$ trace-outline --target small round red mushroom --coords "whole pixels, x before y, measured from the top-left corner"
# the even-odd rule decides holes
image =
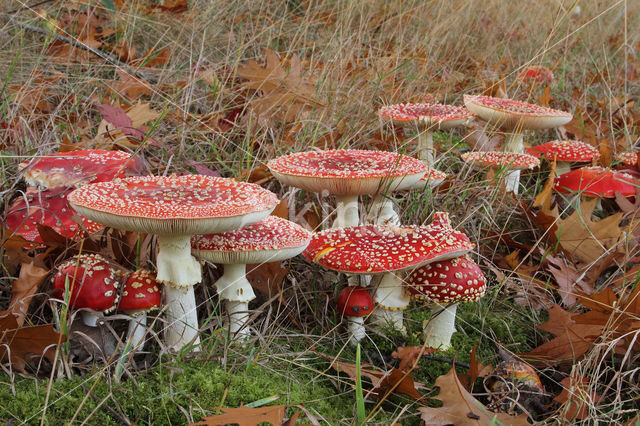
[[[144,338],[146,331],[147,313],[158,308],[161,304],[162,298],[161,284],[157,282],[153,273],[147,270],[141,269],[129,274],[124,282],[121,297],[118,306],[118,310],[127,314],[133,317],[129,322],[128,335],[129,344],[134,348],[134,352],[138,348],[144,346]]]
[[[54,293],[57,297],[67,299],[69,309],[88,309],[108,314],[116,308],[118,299],[118,281],[117,272],[103,256],[96,254],[84,254],[75,256],[62,263],[59,267],[53,283]],[[88,326],[95,327],[100,317],[95,312],[82,311],[83,322]]]
[[[600,158],[600,154],[597,149],[583,142],[575,140],[555,140],[543,144],[534,146],[527,149],[526,153],[540,159],[544,157],[549,161],[556,159],[556,175],[558,175],[569,172],[571,163],[590,163]]]
[[[356,343],[361,340],[366,336],[364,325],[364,317],[369,315],[373,311],[374,303],[370,293],[366,288],[357,286],[346,286],[338,293],[337,305],[338,311],[343,315],[347,317],[348,323],[348,328],[351,342]]]

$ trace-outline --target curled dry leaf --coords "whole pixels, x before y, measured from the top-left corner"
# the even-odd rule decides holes
[[[40,283],[49,272],[49,270],[35,264],[34,259],[29,263],[22,263],[19,276],[12,284],[12,298],[8,310],[0,311],[0,317],[11,315],[15,317],[17,326],[21,327],[24,323],[25,318],[31,301],[31,297],[35,294]]]
[[[54,330],[53,324],[44,325],[29,327],[19,327],[15,317],[10,315],[0,319],[0,360],[4,360],[9,359],[14,370],[20,371],[24,371],[28,355],[45,356],[52,361],[55,355],[55,349],[58,344],[64,342],[65,338]]]
[[[589,416],[589,407],[594,407],[597,403],[601,401],[602,397],[596,393],[594,389],[589,389],[589,380],[583,377],[577,378],[571,376],[563,379],[560,383],[563,389],[561,393],[554,398],[553,400],[563,405],[559,410],[561,416],[567,422],[571,422],[577,420],[583,420]]]

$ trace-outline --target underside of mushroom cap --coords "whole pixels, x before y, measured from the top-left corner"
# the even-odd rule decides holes
[[[633,177],[629,174],[599,167],[588,167],[575,170],[561,175],[555,178],[554,185],[554,191],[561,193],[577,192],[583,195],[594,197],[607,198],[614,198],[616,191],[625,197],[635,196],[637,184]]]
[[[480,167],[490,168],[491,167],[503,167],[509,169],[517,170],[532,169],[540,165],[540,160],[532,155],[507,152],[491,151],[481,152],[483,151],[476,151],[472,152],[468,152],[461,155],[461,158],[467,163],[473,164]]]
[[[555,140],[526,149],[526,154],[540,158],[544,157],[552,162],[554,158],[559,161],[570,162],[590,162],[600,158],[600,154],[598,150],[592,146],[580,141],[570,140]]]

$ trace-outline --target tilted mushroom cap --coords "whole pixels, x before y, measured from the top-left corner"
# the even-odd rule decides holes
[[[552,71],[548,68],[544,66],[536,65],[531,65],[524,68],[520,73],[517,78],[517,80],[526,83],[536,82],[539,83],[550,83],[554,80],[554,75]]]
[[[364,287],[356,286],[346,286],[339,292],[337,300],[337,307],[339,312],[343,315],[350,317],[360,317],[368,315],[373,311],[374,303],[369,290]]]
[[[257,221],[267,216],[279,202],[275,194],[254,184],[234,181],[230,179],[199,175],[161,177],[157,176],[132,177],[91,184],[75,190],[69,196],[69,202],[80,214],[97,222],[119,229],[162,235],[191,235],[224,231],[237,228]]]
[[[531,169],[539,166],[540,160],[532,155],[507,152],[489,151],[485,152],[479,151],[463,153],[461,158],[467,163],[471,163],[481,167],[504,167],[510,169],[518,170]]]
[[[507,129],[519,128],[524,129],[543,129],[559,127],[569,122],[573,117],[571,113],[566,112],[524,102],[509,99],[484,96],[464,95],[464,101],[467,108],[473,113],[482,119],[490,123],[495,124]]]
[[[473,118],[473,114],[464,107],[434,103],[414,104],[399,104],[384,106],[379,111],[380,116],[386,119],[390,119],[399,124],[406,122],[413,121],[421,123],[428,127],[435,125],[441,129],[448,129],[462,125],[469,121]]]
[[[441,304],[455,303],[478,300],[484,295],[486,287],[486,279],[478,266],[467,255],[459,257],[430,263],[415,270],[409,275],[406,281],[408,290],[414,298]]]
[[[558,161],[571,162],[589,162],[600,158],[599,150],[581,141],[569,140],[555,140],[543,144],[537,145],[527,149],[526,153],[541,159],[543,156],[549,160],[557,159]]]
[[[128,168],[134,163],[131,154],[121,151],[89,150],[80,150],[71,152],[48,154],[33,161],[20,163],[19,170],[26,169],[24,176],[29,185],[50,188],[61,186],[79,186],[93,182],[109,181],[119,177],[124,177]]]
[[[619,154],[616,159],[626,165],[629,165],[634,166],[638,164],[639,164],[640,154],[640,152],[627,152],[620,154]]]
[[[104,226],[82,217],[77,214],[67,201],[67,197],[74,189],[65,187],[59,187],[48,190],[28,190],[24,196],[15,200],[8,210],[5,223],[8,228],[28,241],[39,243],[43,242],[37,228],[37,224],[48,226],[61,235],[69,239],[80,239],[83,235],[83,230],[75,220],[80,220],[84,228],[90,233],[99,232]]]
[[[605,198],[615,198],[615,192],[619,192],[624,197],[636,196],[636,184],[633,177],[629,174],[599,167],[589,167],[575,170],[561,175],[555,178],[554,185],[554,191],[561,193],[578,192],[587,196]]]
[[[69,307],[75,309],[87,308],[107,313],[116,308],[118,296],[118,284],[116,270],[111,267],[107,259],[97,254],[74,256],[60,265],[54,280],[53,288],[57,297],[64,297],[65,288],[70,290]]]
[[[431,225],[420,226],[364,225],[365,226],[328,229],[315,234],[303,255],[309,260],[317,263],[329,269],[354,274],[368,274],[395,271],[416,267],[429,262],[459,256],[471,250],[473,246],[467,236],[451,227],[447,213],[437,212]]]
[[[445,180],[448,175],[445,173],[435,169],[430,168],[424,175],[417,184],[413,185],[413,189],[419,189],[423,188],[427,186],[434,188],[441,184]]]
[[[429,167],[421,161],[404,155],[390,152],[361,150],[329,150],[301,152],[283,156],[269,161],[267,166],[275,177],[283,183],[310,191],[319,193],[325,190],[334,195],[358,195],[373,194],[388,188],[393,191],[397,190],[408,189],[423,177]]]
[[[263,220],[239,229],[216,234],[199,235],[192,237],[192,248],[193,254],[215,263],[226,264],[249,264],[280,261],[299,255],[307,247],[312,234],[301,226],[282,218],[274,216],[269,216]]]
[[[154,274],[147,270],[141,269],[129,274],[123,286],[122,293],[118,306],[118,311],[127,312],[132,315],[138,314],[156,309],[161,305],[162,299],[162,294],[161,285],[156,280]]]

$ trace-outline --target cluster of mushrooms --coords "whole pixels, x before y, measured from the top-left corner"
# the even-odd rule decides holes
[[[384,106],[379,116],[400,125],[418,128],[417,158],[391,152],[343,149],[292,153],[269,161],[267,167],[282,184],[336,197],[336,217],[331,227],[314,234],[293,222],[269,215],[279,202],[277,195],[255,184],[224,178],[199,175],[167,176],[129,176],[133,160],[128,153],[90,150],[48,155],[20,164],[30,189],[9,208],[6,226],[35,244],[41,242],[36,224],[46,224],[71,240],[107,227],[157,236],[156,274],[146,270],[124,271],[97,254],[80,254],[59,265],[53,287],[72,309],[82,309],[84,322],[95,325],[98,312],[123,311],[133,316],[128,337],[136,348],[144,344],[147,311],[161,307],[165,318],[165,341],[173,349],[199,345],[197,307],[193,286],[202,280],[200,259],[224,266],[224,273],[214,286],[225,305],[230,335],[239,341],[249,336],[249,302],[256,297],[246,277],[246,265],[284,260],[301,254],[309,261],[335,271],[374,278],[357,280],[352,278],[338,294],[338,310],[347,317],[351,343],[366,337],[364,321],[369,316],[373,327],[391,327],[404,332],[403,312],[412,300],[434,307],[424,329],[429,346],[445,348],[451,344],[457,303],[478,300],[485,292],[486,282],[481,270],[467,254],[474,248],[468,237],[451,226],[447,212],[437,212],[429,225],[402,225],[390,194],[438,186],[447,176],[433,167],[436,159],[431,132],[464,125],[476,117],[509,132],[503,152],[473,152],[462,155],[465,161],[506,172],[506,190],[518,193],[520,170],[535,167],[542,157],[558,160],[556,189],[600,196],[603,180],[610,179],[618,185],[611,193],[634,190],[633,179],[623,173],[593,167],[569,171],[569,162],[593,162],[598,156],[596,149],[576,141],[553,141],[524,151],[522,132],[527,129],[546,129],[561,126],[573,118],[569,113],[513,100],[483,96],[464,96],[465,107],[436,104],[405,104]],[[366,216],[360,217],[359,196],[371,196]],[[638,161],[635,152],[628,161]]]

